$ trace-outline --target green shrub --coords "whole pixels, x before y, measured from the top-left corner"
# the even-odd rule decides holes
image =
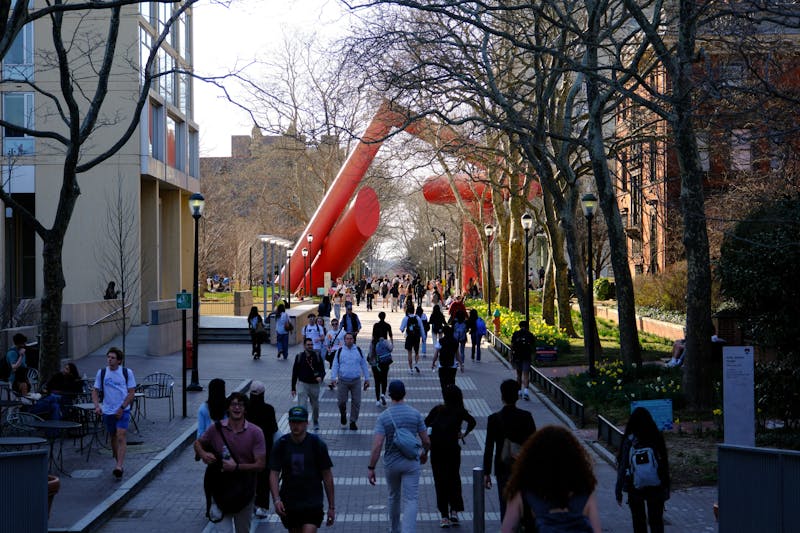
[[[596,300],[611,300],[615,298],[615,286],[613,282],[607,278],[598,278],[594,283],[594,294]]]
[[[761,427],[765,427],[767,420],[781,420],[786,428],[797,427],[800,422],[800,367],[798,358],[789,356],[781,360],[763,363],[759,362],[755,364],[755,394],[758,419]]]
[[[654,275],[639,275],[634,278],[634,286],[635,302],[638,307],[649,307],[669,311],[686,312],[685,300],[687,287],[687,263],[683,261],[670,266],[667,270],[662,273]]]
[[[539,345],[551,345],[557,348],[558,353],[568,353],[570,349],[569,338],[565,332],[556,326],[550,326],[540,320],[536,320],[532,317],[529,326],[530,330],[536,338]],[[511,335],[518,329],[520,321],[524,320],[524,314],[513,311],[501,306],[493,305],[492,312],[499,310],[501,314],[500,336],[506,344],[510,344]],[[486,318],[488,310],[487,304],[481,300],[469,299],[464,302],[468,309],[475,308],[480,316]],[[487,328],[493,331],[492,318],[487,320]]]

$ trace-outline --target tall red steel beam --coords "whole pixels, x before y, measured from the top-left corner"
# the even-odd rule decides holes
[[[320,280],[323,272],[330,272],[332,280],[343,276],[360,251],[376,230],[379,222],[380,204],[376,193],[371,187],[363,187],[358,193],[338,222],[323,242],[321,252],[317,257],[312,266],[313,272],[319,272]],[[330,248],[335,248],[336,253],[324,253]],[[336,243],[346,243],[346,246],[336,246]]]

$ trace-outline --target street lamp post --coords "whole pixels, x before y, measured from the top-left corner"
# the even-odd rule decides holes
[[[291,261],[292,253],[291,249],[287,248],[286,252],[287,262],[286,270],[287,280],[287,303],[286,308],[289,309],[291,305],[291,281],[290,277],[291,271]]]
[[[309,258],[308,272],[309,280],[309,286],[308,290],[310,295],[313,301],[314,294],[313,277],[312,265],[311,264],[314,258],[313,256]],[[311,250],[311,245],[313,241],[313,234],[307,234],[308,249]]]
[[[525,318],[526,322],[530,323],[529,316],[530,313],[529,298],[528,273],[529,269],[529,232],[533,223],[533,218],[530,213],[524,213],[521,218],[521,223],[525,233],[525,256],[524,267],[525,271],[524,280],[525,302]]]
[[[276,294],[275,291],[275,252],[276,238],[270,238],[269,240],[271,251],[271,255],[269,275],[271,291],[271,295],[270,299],[271,303],[271,310],[274,311]],[[264,311],[266,316],[266,309],[265,311]]]
[[[487,275],[486,279],[488,311],[488,316],[491,320],[492,313],[491,309],[492,301],[492,289],[494,284],[491,269],[492,265],[491,246],[491,241],[495,227],[491,224],[487,224],[484,229],[487,240]]]
[[[263,306],[262,313],[266,318],[266,311],[267,297],[266,293],[267,287],[267,245],[270,240],[270,235],[260,235],[259,238],[262,244],[263,254],[263,280],[262,284],[263,298]]]
[[[191,214],[194,220],[194,245],[193,278],[193,310],[192,333],[193,360],[191,378],[191,382],[186,391],[202,391],[203,387],[199,383],[199,374],[198,370],[199,362],[199,348],[198,344],[199,322],[199,220],[202,216],[205,202],[204,197],[199,193],[193,193],[189,199],[189,206]]]
[[[593,297],[593,272],[592,225],[593,216],[597,205],[597,199],[593,194],[589,193],[584,195],[581,199],[582,208],[587,221],[587,254],[588,258],[587,265],[587,271],[588,285],[586,290],[588,303],[589,317],[587,321],[587,330],[585,336],[585,340],[589,361],[589,370],[590,376],[595,377],[595,355],[594,351],[595,347],[595,323]]]
[[[307,264],[308,250],[307,248],[303,248],[301,251],[304,263],[303,268],[304,266],[303,277],[304,277],[303,282],[303,290],[304,294],[308,294],[308,288],[306,284],[306,272],[308,268]]]

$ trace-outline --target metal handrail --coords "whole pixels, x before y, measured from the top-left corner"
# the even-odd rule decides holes
[[[101,322],[122,311],[124,307],[125,308],[129,308],[132,306],[133,302],[131,302],[126,305],[116,309],[110,313],[88,324],[88,326],[92,326],[96,325]]]
[[[624,432],[611,422],[601,415],[597,415],[598,422],[598,441],[606,443],[614,449],[618,450],[621,448],[624,436]]]

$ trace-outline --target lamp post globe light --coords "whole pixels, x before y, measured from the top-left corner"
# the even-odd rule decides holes
[[[312,299],[314,295],[312,266],[311,263],[313,259],[313,255],[309,260],[308,274],[309,276],[309,293]],[[311,250],[311,245],[313,241],[313,234],[307,234],[308,249]]]
[[[191,384],[185,389],[188,391],[202,391],[203,387],[199,383],[199,348],[198,344],[199,322],[199,219],[201,218],[205,203],[204,197],[198,192],[191,195],[188,202],[190,211],[194,221],[194,246],[193,269],[193,310],[192,333],[193,360],[191,378]]]
[[[524,280],[525,302],[525,318],[526,322],[530,323],[529,316],[530,309],[529,302],[529,285],[528,281],[529,271],[529,233],[533,223],[533,218],[531,214],[527,212],[521,216],[521,224],[525,232],[525,258],[524,265],[525,273]]]
[[[488,316],[491,320],[492,310],[491,312],[492,298],[492,290],[494,283],[491,269],[492,265],[491,246],[492,237],[495,229],[492,224],[487,224],[484,228],[485,235],[487,236],[487,271],[486,284],[487,290]]]
[[[304,270],[303,277],[304,275],[303,284],[303,290],[304,294],[308,294],[308,288],[306,285],[306,277],[305,273],[308,269],[307,262],[308,253],[308,249],[304,247],[301,251],[304,263],[303,268],[304,266]]]
[[[595,335],[595,324],[593,294],[593,272],[592,225],[593,216],[597,206],[597,199],[593,194],[589,193],[580,198],[583,212],[587,220],[587,254],[588,258],[587,263],[587,276],[588,280],[587,293],[587,306],[589,310],[589,318],[587,321],[587,330],[585,336],[585,344],[588,355],[590,376],[595,377],[595,355],[594,351],[595,347],[594,341]]]

